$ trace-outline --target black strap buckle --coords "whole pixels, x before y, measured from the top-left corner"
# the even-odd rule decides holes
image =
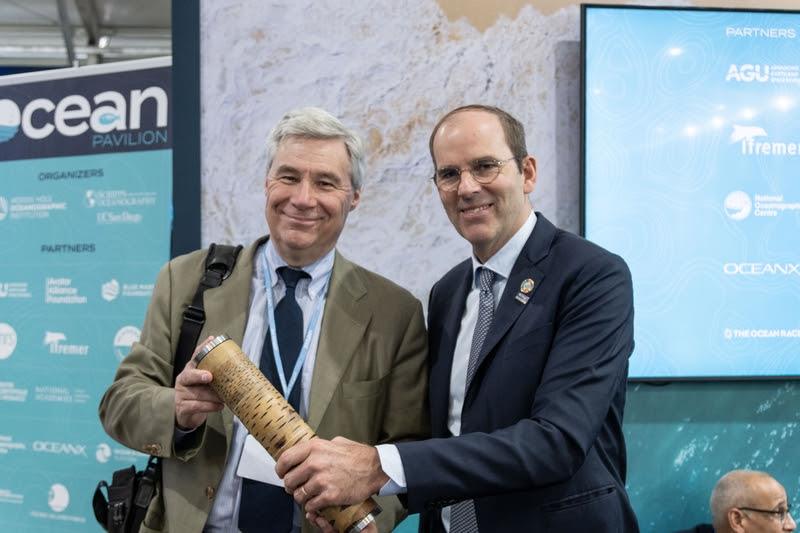
[[[203,308],[199,308],[192,305],[189,305],[184,312],[183,317],[185,321],[188,321],[193,323],[202,325],[205,321],[205,313]]]

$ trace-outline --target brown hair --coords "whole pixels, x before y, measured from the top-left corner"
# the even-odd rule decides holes
[[[442,117],[434,127],[429,140],[429,148],[434,167],[436,166],[436,162],[433,150],[433,144],[435,136],[442,125],[452,116],[458,113],[468,111],[482,111],[493,115],[498,118],[503,129],[506,143],[511,151],[520,172],[522,168],[521,162],[528,154],[526,145],[524,127],[517,119],[505,111],[497,107],[478,104],[470,104],[453,109]]]

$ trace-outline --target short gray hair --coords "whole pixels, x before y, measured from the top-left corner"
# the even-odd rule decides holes
[[[270,133],[267,140],[267,169],[270,168],[281,142],[288,137],[302,137],[314,139],[341,139],[344,143],[350,158],[351,179],[354,190],[360,190],[364,179],[366,166],[363,142],[355,132],[347,128],[335,117],[323,109],[315,107],[307,107],[290,111],[282,117]]]
[[[727,520],[727,512],[732,508],[743,505],[748,505],[747,498],[750,492],[752,481],[756,479],[774,479],[770,475],[764,472],[752,470],[732,470],[721,477],[714,487],[710,499],[710,505],[713,524],[716,531],[727,531],[729,527]]]

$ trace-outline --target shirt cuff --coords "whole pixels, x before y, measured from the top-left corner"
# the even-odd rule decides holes
[[[389,479],[379,492],[379,496],[385,496],[403,494],[407,492],[405,473],[400,455],[396,446],[391,444],[376,445],[382,470],[386,473]]]

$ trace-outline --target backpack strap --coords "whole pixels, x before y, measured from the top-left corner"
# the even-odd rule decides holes
[[[188,362],[196,346],[205,321],[204,301],[203,294],[207,289],[218,287],[232,272],[239,254],[243,247],[241,244],[237,246],[216,244],[211,244],[205,262],[205,271],[197,288],[191,304],[185,309],[175,356],[172,384],[174,388],[176,378]]]

